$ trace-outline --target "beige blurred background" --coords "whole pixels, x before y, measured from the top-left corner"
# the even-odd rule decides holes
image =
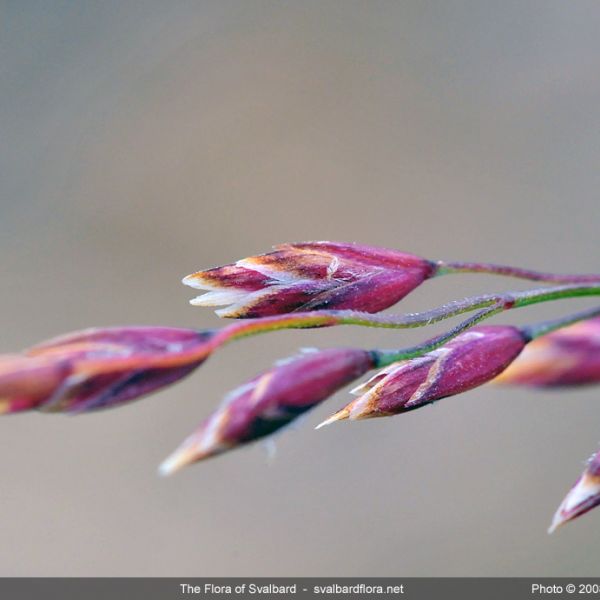
[[[14,351],[52,335],[93,325],[134,324],[216,326],[214,313],[187,305],[194,293],[179,284],[183,274],[264,251],[277,242],[319,239],[345,240],[390,246],[435,258],[492,260],[549,270],[597,271],[600,179],[600,7],[597,2],[170,1],[4,1],[0,3],[0,220],[2,351]],[[549,537],[545,532],[554,510],[600,440],[600,398],[594,389],[565,393],[538,393],[484,388],[399,417],[313,430],[313,426],[348,399],[345,391],[309,415],[302,426],[279,437],[277,459],[270,465],[260,445],[200,464],[170,479],[158,479],[155,467],[235,385],[301,346],[355,345],[393,347],[422,339],[438,329],[401,334],[351,329],[275,334],[231,345],[180,385],[118,410],[78,417],[27,414],[0,419],[0,575],[183,575],[188,576],[367,575],[599,575],[600,510]],[[471,293],[524,287],[508,280],[462,276],[427,283],[395,310],[419,310]],[[556,315],[591,302],[523,310],[495,322],[526,322]]]

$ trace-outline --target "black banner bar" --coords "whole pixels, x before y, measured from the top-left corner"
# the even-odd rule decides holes
[[[0,598],[14,600],[58,599],[65,600],[199,600],[252,599],[269,600],[285,598],[312,599],[354,598],[359,599],[377,598],[427,600],[460,598],[466,600],[512,600],[538,598],[600,598],[600,578],[369,578],[184,578],[0,578]]]

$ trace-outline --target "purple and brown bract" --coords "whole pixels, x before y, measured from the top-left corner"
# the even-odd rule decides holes
[[[177,381],[192,371],[203,362],[210,350],[209,344],[212,334],[188,329],[164,327],[115,327],[111,328],[94,328],[58,337],[33,347],[18,355],[0,356],[0,414],[18,412],[34,408],[50,412],[82,412],[113,406],[145,395]]]
[[[25,411],[35,408],[50,398],[56,389],[60,387],[71,371],[69,365],[65,362],[43,357],[28,357],[16,354],[0,355],[0,414],[7,414]]]
[[[207,292],[190,301],[195,306],[226,306],[216,311],[220,317],[241,318],[255,318],[297,311],[309,311],[325,309],[347,309],[375,313],[395,304],[436,272],[434,263],[417,256],[388,249],[349,243],[323,242],[307,242],[275,246],[272,252],[244,259],[228,265],[194,273],[182,279],[184,284]]]
[[[349,419],[353,420],[394,415],[409,411],[439,399],[461,393],[481,385],[493,379],[513,361],[525,346],[527,340],[519,329],[509,326],[478,326],[459,335],[441,347],[422,356],[392,364],[352,391],[358,397],[317,427],[326,425],[338,420]]]
[[[582,515],[600,504],[600,450],[589,459],[589,460],[583,473],[568,493],[559,507],[555,514],[551,525],[548,531],[552,533],[561,525]]]
[[[555,387],[585,385],[600,382],[600,318],[593,318],[569,326],[533,340],[514,363],[507,368],[493,383],[523,385],[537,387]]]
[[[191,463],[216,455],[233,448],[264,437],[283,427],[373,367],[372,353],[360,349],[340,348],[334,349],[305,351],[298,356],[280,362],[270,369],[230,393],[219,408],[200,425],[160,467],[160,474],[168,475]]]

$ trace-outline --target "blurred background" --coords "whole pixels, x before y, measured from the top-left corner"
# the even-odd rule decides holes
[[[214,327],[218,317],[186,302],[196,294],[179,283],[187,273],[268,250],[278,242],[327,239],[378,244],[437,258],[493,261],[553,271],[597,272],[600,174],[600,7],[597,2],[479,1],[88,1],[0,1],[0,261],[2,331],[0,351],[12,352],[53,335],[94,325],[151,324]],[[279,333],[230,345],[180,385],[117,410],[77,417],[25,414],[1,419],[0,575],[403,576],[598,575],[600,512],[593,512],[550,537],[546,533],[552,514],[600,440],[600,397],[595,389],[559,393],[483,388],[398,417],[312,430],[313,426],[349,399],[345,391],[311,413],[301,427],[281,435],[272,465],[260,444],[196,465],[167,480],[156,476],[156,466],[206,416],[228,390],[299,347],[347,345],[394,347],[440,332],[440,327],[406,333],[344,329]],[[464,275],[427,282],[393,311],[421,310],[473,293],[527,287],[520,281]],[[526,309],[494,320],[521,323],[566,313],[594,302],[579,301]]]

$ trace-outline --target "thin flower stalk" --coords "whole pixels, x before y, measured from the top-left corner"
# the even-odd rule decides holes
[[[596,283],[600,282],[600,275],[594,274],[557,274],[491,263],[477,262],[443,261],[441,260],[435,262],[436,268],[435,275],[458,274],[484,274],[504,276],[526,280],[557,284]]]
[[[451,302],[428,311],[398,315],[384,315],[345,310],[341,311],[326,310],[287,314],[240,321],[226,326],[217,331],[207,344],[210,352],[225,344],[242,338],[278,330],[316,328],[349,325],[390,329],[406,329],[426,326],[476,310],[482,312],[482,319],[513,309],[540,303],[570,298],[600,295],[600,284],[570,284],[532,290],[479,295]],[[427,352],[430,347],[426,345],[419,345],[410,356],[407,350],[407,358]]]

